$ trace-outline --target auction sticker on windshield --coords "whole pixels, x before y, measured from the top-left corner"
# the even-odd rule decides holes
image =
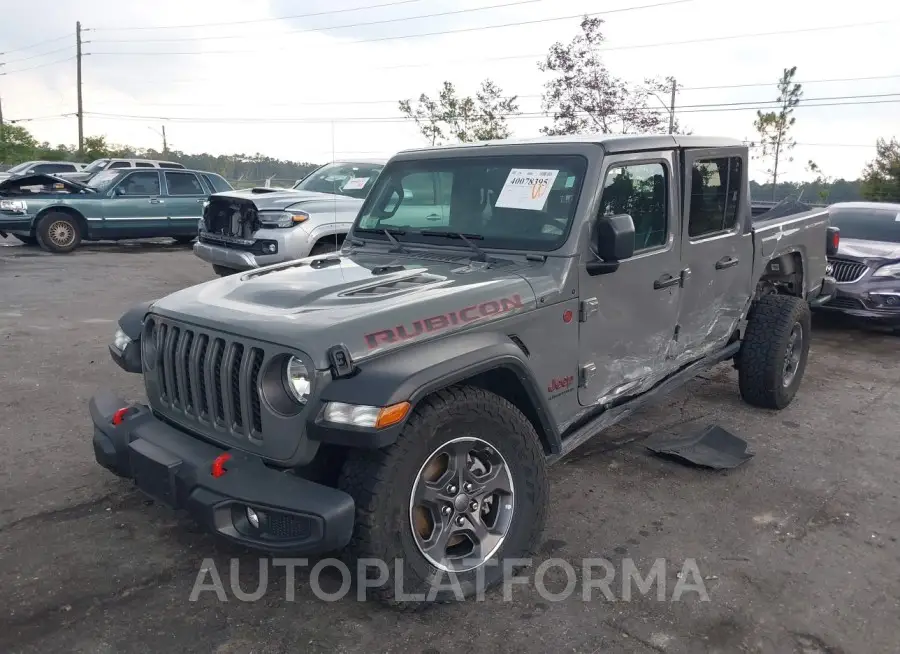
[[[535,210],[542,210],[547,201],[548,193],[560,171],[557,170],[523,169],[512,169],[496,201],[495,207]]]
[[[365,187],[366,183],[369,181],[370,177],[364,177],[360,178],[351,178],[343,185],[342,190],[359,190]]]

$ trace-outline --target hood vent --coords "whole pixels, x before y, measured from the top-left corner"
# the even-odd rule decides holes
[[[417,275],[383,283],[352,291],[342,295],[344,297],[367,297],[382,296],[409,290],[443,281],[445,278],[436,275],[428,274],[419,274]]]

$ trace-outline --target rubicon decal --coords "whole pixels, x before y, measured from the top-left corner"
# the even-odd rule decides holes
[[[399,325],[392,328],[366,334],[365,339],[369,349],[376,348],[383,345],[411,340],[423,335],[442,331],[453,326],[464,325],[502,314],[513,312],[524,307],[523,302],[519,294],[510,297],[487,301],[480,304],[469,306],[459,310],[414,321],[409,325]]]

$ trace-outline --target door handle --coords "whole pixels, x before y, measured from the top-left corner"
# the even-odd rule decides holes
[[[659,290],[678,285],[681,283],[681,276],[675,277],[669,274],[666,274],[661,277],[655,281],[653,286],[655,290]]]
[[[739,259],[731,256],[727,256],[716,262],[715,267],[716,270],[721,270],[729,268],[734,266],[739,263]]]
[[[150,204],[164,204],[164,200],[157,198],[151,198],[149,201]]]

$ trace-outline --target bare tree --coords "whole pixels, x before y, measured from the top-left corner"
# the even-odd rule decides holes
[[[668,114],[650,105],[650,97],[663,82],[651,81],[645,85],[632,85],[610,73],[596,49],[606,40],[601,31],[604,20],[585,16],[580,25],[581,32],[567,44],[555,43],[550,49],[545,59],[538,64],[540,71],[553,73],[555,77],[545,84],[542,107],[553,119],[553,125],[542,129],[544,134],[571,134],[587,132],[616,133],[664,133],[668,131]]]
[[[778,181],[779,167],[786,157],[789,162],[793,160],[788,154],[796,145],[790,133],[796,121],[793,110],[800,102],[802,95],[802,85],[793,81],[797,70],[795,66],[790,68],[785,68],[778,82],[779,95],[776,101],[779,105],[775,111],[765,112],[758,110],[754,126],[760,137],[760,153],[757,157],[771,161],[770,166],[766,171],[773,185],[773,201]]]
[[[436,100],[423,93],[415,104],[409,100],[399,101],[400,112],[414,120],[423,135],[433,146],[448,138],[460,142],[468,142],[507,138],[510,134],[507,117],[518,114],[517,96],[504,96],[501,88],[489,79],[484,79],[474,99],[469,96],[459,97],[453,84],[448,81],[444,82]]]

